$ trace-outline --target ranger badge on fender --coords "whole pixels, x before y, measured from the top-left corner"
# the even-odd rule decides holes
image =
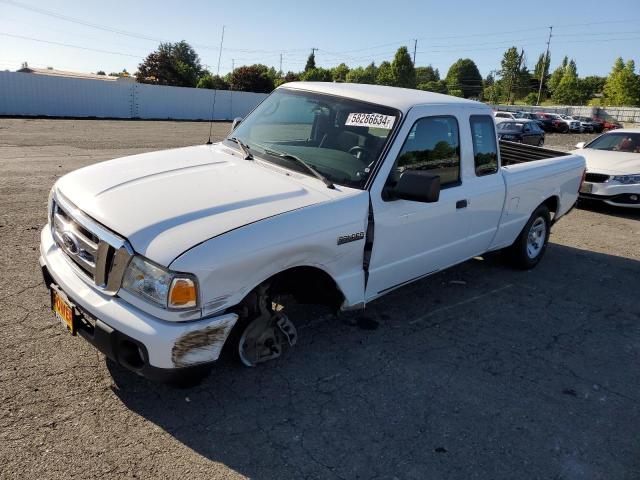
[[[355,233],[348,235],[338,237],[337,241],[337,245],[341,245],[347,243],[364,239],[366,233],[362,232],[357,232],[359,233]]]

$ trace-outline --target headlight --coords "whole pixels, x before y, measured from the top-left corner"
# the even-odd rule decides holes
[[[141,256],[135,255],[129,264],[125,273],[122,286],[129,292],[142,298],[162,308],[177,309],[193,308],[197,306],[197,284],[194,276],[186,274],[173,272],[151,262]]]
[[[640,174],[633,174],[631,175],[626,175],[614,176],[612,181],[616,181],[623,184],[640,184]]]

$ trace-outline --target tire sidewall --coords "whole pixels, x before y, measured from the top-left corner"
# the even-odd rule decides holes
[[[519,267],[526,269],[530,269],[536,266],[545,254],[550,234],[550,214],[549,209],[544,205],[540,205],[533,213],[526,224],[513,247],[513,251],[514,259]],[[528,235],[531,228],[534,223],[539,218],[544,219],[546,230],[544,243],[540,251],[536,257],[532,258],[527,254]]]

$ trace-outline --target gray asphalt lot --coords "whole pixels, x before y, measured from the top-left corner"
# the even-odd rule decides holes
[[[531,272],[514,271],[496,254],[476,259],[397,291],[371,304],[365,313],[370,322],[360,322],[357,313],[333,317],[322,309],[298,308],[291,312],[300,332],[299,344],[275,362],[251,370],[223,362],[202,385],[184,391],[151,383],[109,363],[82,339],[69,336],[52,316],[38,266],[39,231],[46,221],[47,193],[54,180],[68,171],[106,159],[157,149],[204,143],[209,127],[207,123],[0,119],[0,430],[0,479],[101,478],[178,478],[501,479],[640,479],[640,307],[637,294],[640,275],[640,213],[591,205],[576,209],[555,226],[544,262]],[[566,150],[587,136],[548,135],[547,146]],[[216,139],[228,132],[228,124],[214,124]]]

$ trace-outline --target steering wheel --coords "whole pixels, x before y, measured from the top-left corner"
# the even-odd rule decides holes
[[[357,145],[349,149],[348,153],[354,155],[357,159],[362,159],[363,155],[361,154],[368,154],[368,150],[364,147]]]

